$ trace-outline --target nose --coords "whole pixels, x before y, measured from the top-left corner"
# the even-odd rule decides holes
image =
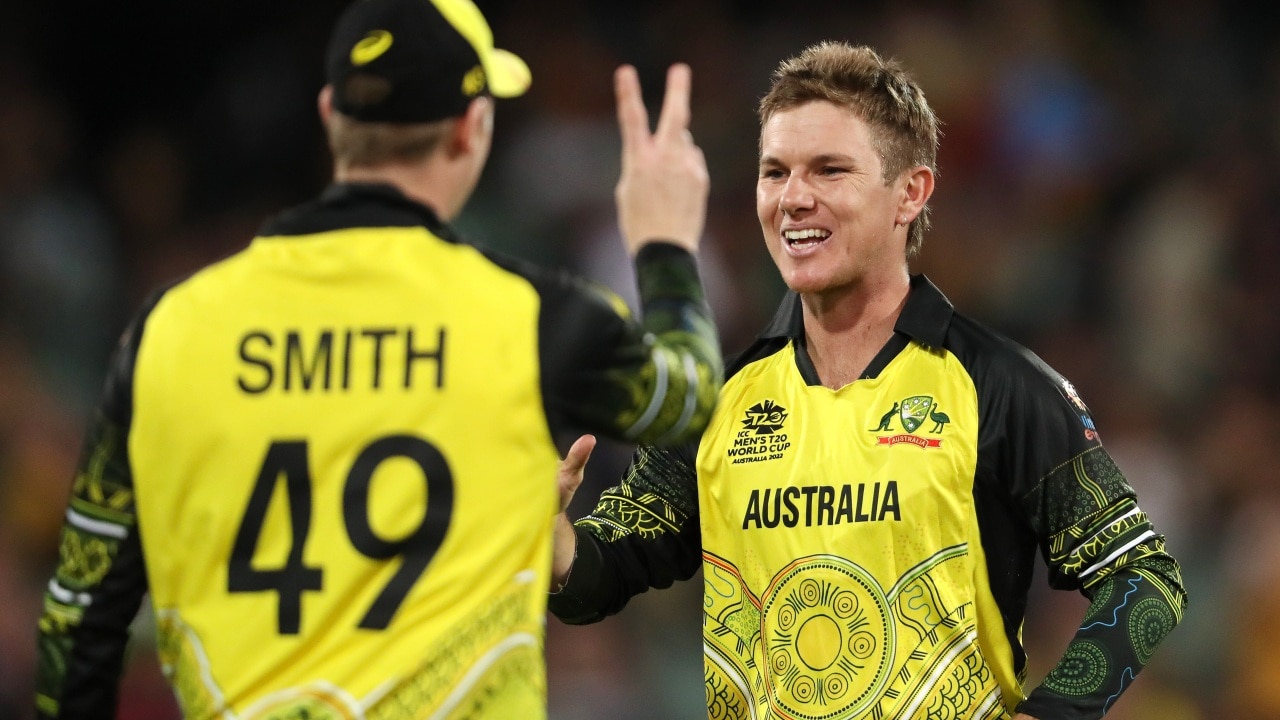
[[[788,177],[780,197],[780,207],[785,214],[792,215],[812,208],[815,202],[813,193],[808,183],[798,173],[794,173]]]

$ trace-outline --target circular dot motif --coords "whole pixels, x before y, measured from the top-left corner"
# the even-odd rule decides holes
[[[799,594],[802,601],[806,604],[811,606],[817,604],[821,599],[821,587],[819,583],[813,580],[806,580],[801,583],[799,590]]]
[[[1131,613],[1129,635],[1135,654],[1140,662],[1144,664],[1150,659],[1157,646],[1174,627],[1175,623],[1173,611],[1166,603],[1159,599],[1152,597],[1139,601]]]
[[[1100,610],[1095,609],[1106,607],[1110,600],[1112,593],[1112,584],[1108,583],[1101,583],[1097,588],[1090,604],[1090,612],[1086,613],[1085,620],[1087,621],[1091,620],[1097,616]]]
[[[825,720],[859,716],[877,701],[888,682],[894,630],[884,592],[863,569],[841,558],[825,556],[798,561],[777,576],[762,600],[762,628],[767,654],[767,684],[775,695],[772,701],[788,716],[800,720]]]
[[[1090,694],[1100,688],[1108,674],[1109,662],[1105,651],[1095,643],[1088,641],[1079,641],[1071,644],[1057,667],[1046,679],[1044,685],[1064,695],[1073,696],[1082,696]]]

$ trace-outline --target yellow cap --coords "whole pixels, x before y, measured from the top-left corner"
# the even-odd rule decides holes
[[[489,91],[495,97],[508,98],[522,95],[531,84],[531,72],[523,59],[508,51],[495,48],[491,29],[478,7],[470,0],[431,0],[441,14],[475,50],[483,65]]]

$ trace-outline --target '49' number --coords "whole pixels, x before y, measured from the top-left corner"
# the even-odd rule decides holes
[[[387,560],[400,556],[401,565],[358,623],[361,629],[385,629],[412,587],[437,552],[450,524],[453,502],[453,482],[449,466],[440,451],[428,441],[409,435],[392,435],[373,441],[360,452],[348,473],[343,488],[343,517],[347,534],[355,550],[374,560]],[[323,568],[304,564],[303,554],[310,528],[312,483],[306,440],[274,441],[268,449],[236,536],[228,568],[228,592],[275,591],[278,595],[278,633],[289,635],[299,633],[302,592],[322,589]],[[421,524],[402,538],[390,539],[377,535],[369,520],[369,491],[375,471],[383,462],[393,458],[406,458],[420,466],[427,489],[427,505]],[[283,475],[292,533],[289,555],[283,567],[263,570],[253,567],[252,560],[262,532],[273,490]]]

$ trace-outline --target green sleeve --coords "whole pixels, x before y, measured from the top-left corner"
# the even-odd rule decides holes
[[[57,565],[45,593],[42,614],[38,622],[36,708],[37,718],[108,720],[115,717],[118,691],[131,626],[148,588],[134,499],[133,477],[128,457],[128,430],[131,425],[134,363],[146,318],[166,290],[162,288],[151,295],[132,320],[110,362],[99,407],[88,426],[61,532]]]
[[[551,421],[634,443],[666,445],[696,440],[709,421],[723,381],[724,370],[718,335],[698,274],[695,257],[683,249],[667,243],[651,243],[636,256],[636,278],[640,295],[641,319],[633,318],[624,301],[607,287],[563,274],[535,277],[542,301],[539,331],[543,392]]]
[[[139,610],[146,588],[146,577],[138,536],[133,495],[126,458],[125,435],[123,429],[100,414],[89,429],[85,452],[76,475],[61,534],[57,568],[47,587],[38,628],[38,660],[36,700],[37,718],[114,718],[130,624]]]
[[[636,272],[644,330],[653,340],[650,362],[654,368],[657,381],[644,412],[625,432],[629,440],[640,443],[666,444],[698,438],[710,419],[723,381],[724,369],[717,332],[692,254],[668,243],[652,243],[643,247],[636,258]],[[648,383],[648,370],[639,374]],[[665,383],[665,394],[656,392]]]
[[[1041,520],[1051,533],[1046,555],[1052,585],[1062,588],[1077,587],[1092,600],[1084,619],[1060,660],[1018,710],[1043,720],[1100,719],[1130,685],[1163,640],[1181,620],[1187,601],[1177,562],[1167,553],[1164,537],[1157,533],[1119,469],[1100,446],[1051,472],[1032,496]]]

